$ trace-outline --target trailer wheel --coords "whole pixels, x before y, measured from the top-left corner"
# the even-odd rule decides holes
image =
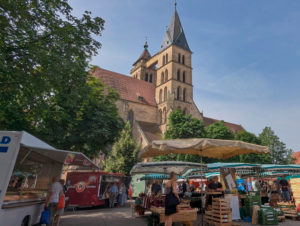
[[[29,226],[30,218],[30,216],[28,215],[25,217],[24,218],[22,222],[21,226]]]

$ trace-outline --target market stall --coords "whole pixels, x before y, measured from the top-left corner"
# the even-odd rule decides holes
[[[136,174],[145,174],[145,176],[139,179],[144,180],[148,180],[150,186],[153,180],[159,180],[162,191],[164,188],[163,180],[169,179],[169,175],[172,171],[176,174],[178,179],[187,171],[192,168],[201,169],[206,172],[206,165],[198,163],[185,162],[173,161],[167,161],[165,162],[157,162],[139,163],[134,166],[131,171],[131,175],[133,176]],[[164,201],[165,197],[162,192],[155,194],[150,192],[146,193],[141,193],[136,200],[135,205],[132,206],[138,214],[143,214],[146,210],[150,210],[153,216],[157,217],[161,223],[165,221],[164,208]],[[190,204],[190,200],[186,199],[182,199],[182,203],[178,207],[180,211],[173,216],[173,222],[180,222],[187,221],[196,220],[197,214],[198,209],[191,208]],[[147,191],[151,191],[150,187]]]
[[[147,146],[139,155],[140,157],[145,158],[157,156],[161,155],[174,154],[188,154],[197,155],[201,157],[201,162],[203,156],[211,158],[225,159],[230,158],[237,155],[254,153],[259,154],[265,154],[269,153],[268,147],[252,144],[240,141],[228,140],[213,139],[199,138],[194,138],[190,139],[161,140],[153,141],[151,145]],[[225,182],[228,187],[234,188],[234,181],[232,175],[229,173],[225,175]],[[221,223],[223,222],[215,220],[213,220],[206,223],[210,224]],[[219,186],[216,182],[216,192],[220,192]],[[203,172],[200,168],[200,175],[203,176]],[[225,172],[229,172],[229,170],[225,170]],[[221,202],[223,200],[218,200]]]

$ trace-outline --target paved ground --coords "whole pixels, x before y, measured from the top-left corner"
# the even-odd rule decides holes
[[[146,217],[132,217],[131,209],[129,203],[126,207],[109,209],[110,208],[102,208],[86,210],[78,210],[73,213],[72,211],[66,212],[61,221],[61,226],[147,226],[147,221]],[[300,221],[287,220],[283,223],[279,223],[279,226],[300,226]],[[243,226],[252,226],[252,224],[248,223],[241,222],[240,224]],[[193,225],[201,225],[200,220],[200,215],[198,215],[198,221]],[[182,224],[176,224],[177,226]]]

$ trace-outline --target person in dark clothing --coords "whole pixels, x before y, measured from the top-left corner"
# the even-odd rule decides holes
[[[159,184],[157,180],[155,180],[151,187],[151,193],[155,195],[157,195],[162,189],[161,190],[161,185]]]
[[[290,201],[289,187],[289,183],[288,182],[285,178],[285,176],[283,176],[279,183],[280,187],[281,187],[282,197],[284,201]]]
[[[218,177],[216,175],[215,178],[214,176],[212,180],[208,185],[208,191],[213,192],[222,192],[222,194],[216,194],[208,195],[208,205],[211,205],[212,203],[212,198],[215,197],[213,198],[222,197],[223,195],[223,189],[222,184],[218,181]]]
[[[180,202],[180,199],[178,195],[177,190],[176,175],[173,171],[170,175],[170,180],[166,183],[165,192],[166,190],[165,205],[165,214],[166,218],[165,222],[165,226],[172,226],[172,215],[176,213],[177,211],[177,206]],[[176,202],[174,201],[178,199],[177,205],[171,204],[170,206],[169,203],[170,203]]]

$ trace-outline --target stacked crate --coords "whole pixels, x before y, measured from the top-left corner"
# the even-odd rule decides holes
[[[258,223],[262,225],[277,225],[278,223],[278,219],[277,212],[271,207],[263,207],[259,210],[258,215]]]
[[[261,206],[261,199],[260,195],[256,194],[257,195],[247,195],[244,201],[245,210],[246,214],[246,216],[250,216],[251,218],[253,211],[253,207],[254,205]]]
[[[222,226],[227,226],[232,225],[232,215],[230,205],[230,200],[222,198],[213,198],[212,203],[212,210],[206,211],[205,214],[205,220],[209,225]]]
[[[291,189],[293,193],[293,196],[295,201],[296,209],[300,209],[300,178],[292,178],[290,179]]]

